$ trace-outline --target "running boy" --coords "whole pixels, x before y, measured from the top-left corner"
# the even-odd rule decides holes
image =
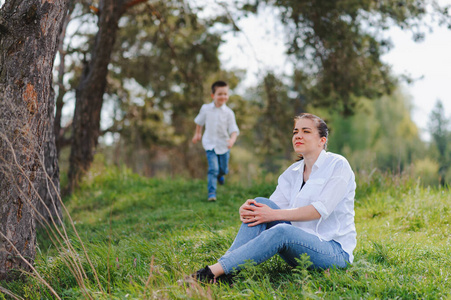
[[[229,97],[227,83],[223,81],[215,81],[211,87],[212,91],[211,95],[213,102],[202,105],[199,114],[195,117],[196,128],[195,133],[192,139],[192,143],[196,143],[202,139],[202,144],[206,152],[208,164],[208,201],[216,201],[216,190],[218,181],[221,185],[225,183],[224,175],[228,173],[228,165],[230,154],[230,150],[234,144],[239,133],[239,129],[237,125],[234,112],[226,105]],[[202,138],[202,129],[205,125],[205,132]]]

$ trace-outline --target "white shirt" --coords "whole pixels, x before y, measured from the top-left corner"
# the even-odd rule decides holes
[[[202,138],[202,144],[205,150],[214,150],[217,155],[225,154],[228,151],[227,142],[230,138],[230,134],[236,131],[239,136],[239,129],[237,125],[234,112],[229,107],[224,104],[219,108],[215,106],[214,102],[202,105],[199,113],[194,120],[195,123],[201,126],[205,126],[205,131]]]
[[[278,179],[278,186],[270,198],[274,202],[282,209],[296,208],[304,206],[313,205],[321,216],[318,220],[299,222],[290,222],[295,226],[326,241],[333,240],[341,244],[342,248],[349,256],[351,264],[354,258],[353,251],[356,246],[356,230],[354,220],[354,200],[356,184],[354,174],[347,160],[340,155],[323,150],[313,166],[312,171],[302,190],[301,187],[303,181],[304,161],[302,160],[291,165]]]

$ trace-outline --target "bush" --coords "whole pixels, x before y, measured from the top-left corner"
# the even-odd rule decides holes
[[[439,169],[439,164],[435,161],[427,157],[420,160],[415,161],[413,165],[413,174],[415,178],[418,178],[423,186],[437,186],[439,183],[439,177],[438,173]]]

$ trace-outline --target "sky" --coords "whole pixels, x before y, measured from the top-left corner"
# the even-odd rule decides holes
[[[385,35],[390,37],[394,45],[390,52],[383,56],[382,60],[391,66],[394,74],[399,75],[406,74],[417,80],[410,84],[402,84],[403,92],[411,98],[413,107],[412,112],[412,119],[420,130],[420,136],[426,141],[430,140],[427,126],[430,114],[438,99],[442,100],[447,118],[451,118],[451,30],[434,24],[431,32],[426,32],[426,38],[421,42],[413,42],[411,33],[395,28],[390,29]],[[243,30],[238,34],[229,33],[224,36],[225,44],[220,48],[221,58],[225,68],[240,68],[246,70],[246,76],[242,86],[254,85],[261,77],[265,70],[271,70],[278,74],[289,74],[291,67],[284,53],[283,29],[271,12],[267,10],[265,18],[258,18],[253,16],[237,21],[238,26]],[[451,0],[440,0],[440,4],[451,4]]]

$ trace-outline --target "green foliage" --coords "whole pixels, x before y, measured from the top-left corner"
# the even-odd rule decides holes
[[[131,2],[120,21],[114,50],[110,58],[108,81],[102,115],[102,128],[109,141],[113,140],[115,148],[107,149],[114,163],[119,164],[125,163],[135,171],[146,175],[182,173],[197,177],[202,174],[196,168],[204,163],[194,148],[188,151],[194,128],[193,119],[203,103],[210,100],[210,86],[214,79],[222,78],[229,81],[231,89],[239,82],[237,73],[220,71],[218,53],[222,32],[211,29],[219,23],[230,22],[225,18],[210,19],[202,12],[203,8],[184,0],[172,0],[147,3]],[[65,52],[66,73],[59,86],[60,98],[68,99],[75,90],[84,64],[91,58],[85,53],[90,53],[93,42],[96,15],[87,2],[78,0],[71,17],[71,27],[78,27],[77,31],[67,35]],[[171,157],[181,157],[182,163],[171,160]]]
[[[290,158],[292,151],[291,139],[290,139],[293,126],[293,119],[295,114],[294,105],[294,100],[289,97],[288,87],[278,78],[273,74],[269,73],[265,77],[256,92],[256,100],[253,100],[257,103],[259,110],[255,111],[256,118],[253,132],[253,143],[255,153],[259,158],[262,163],[264,170],[274,173],[279,171],[283,163]]]
[[[447,177],[447,172],[449,168],[451,161],[451,132],[449,127],[450,121],[444,114],[444,110],[443,105],[439,99],[430,115],[429,127],[433,140],[433,144],[438,151],[438,155],[437,159],[439,162],[439,168],[438,172],[440,179],[440,184],[444,185],[446,181]]]
[[[395,24],[404,29],[415,29],[413,38],[418,41],[425,37],[422,31],[423,19],[431,12],[448,21],[450,14],[447,9],[442,9],[433,1],[376,1],[372,0],[358,1],[324,1],[316,0],[294,1],[282,1],[267,0],[263,1],[244,1],[242,9],[258,13],[258,7],[266,5],[275,7],[286,30],[287,51],[293,58],[295,72],[294,77],[297,92],[306,97],[309,104],[329,108],[351,116],[361,97],[375,99],[392,92],[398,80],[390,75],[390,67],[381,61],[381,56],[391,49],[391,42],[381,34]]]
[[[419,178],[424,185],[429,186],[437,186],[439,183],[439,164],[435,161],[430,158],[426,157],[423,159],[416,160],[413,165],[414,174],[415,178]]]
[[[65,201],[99,276],[103,291],[99,291],[83,257],[81,246],[70,231],[71,243],[79,253],[88,276],[87,288],[96,299],[146,299],[150,298],[167,299],[181,298],[198,299],[218,298],[279,299],[341,298],[352,299],[423,298],[434,299],[450,297],[451,248],[449,247],[451,198],[448,190],[424,188],[414,180],[375,172],[370,176],[359,175],[357,179],[356,220],[358,239],[354,263],[346,269],[309,270],[308,256],[300,256],[298,268],[290,268],[278,255],[258,266],[247,263],[246,268],[236,276],[233,285],[200,285],[183,283],[179,280],[204,265],[213,263],[228,249],[240,224],[236,212],[245,199],[258,196],[269,196],[276,183],[256,183],[249,187],[229,182],[219,190],[220,197],[216,203],[208,203],[204,197],[206,181],[196,180],[143,178],[127,170],[95,168],[82,185],[82,189]],[[75,281],[65,262],[64,255],[58,255],[41,242],[35,265],[40,274],[46,279],[63,299],[83,298],[84,294]],[[43,285],[31,276],[24,283],[0,283],[5,288],[27,299],[49,299],[53,297]]]
[[[427,146],[420,140],[418,129],[410,116],[411,109],[408,99],[399,91],[390,96],[386,96],[373,100],[361,99],[359,104],[355,109],[355,114],[350,117],[345,117],[335,112],[330,113],[323,109],[312,109],[312,112],[324,117],[330,128],[330,135],[328,147],[330,151],[343,154],[357,172],[363,170],[369,172],[375,169],[400,173],[408,170],[412,162],[423,157]]]
[[[142,170],[146,160],[155,159],[171,151],[171,156],[180,156],[186,164],[168,164],[172,172],[181,172],[189,170],[192,176],[194,168],[190,164],[201,165],[200,161],[191,157],[191,153],[183,150],[187,148],[194,130],[193,120],[204,100],[209,98],[208,78],[219,71],[218,48],[221,42],[220,34],[208,30],[212,20],[199,18],[197,9],[191,7],[187,1],[158,1],[148,5],[139,5],[128,11],[126,16],[121,19],[121,26],[115,52],[111,62],[111,92],[119,98],[115,102],[117,112],[113,118],[112,131],[121,133],[117,146],[126,150],[118,156],[135,170],[147,175],[152,175],[153,171]],[[152,170],[159,168],[151,165]]]
[[[293,115],[302,111],[316,112],[326,119],[332,129],[329,149],[345,155],[357,171],[364,168],[369,172],[375,168],[401,173],[426,153],[423,142],[419,141],[418,131],[410,117],[410,105],[403,95],[398,92],[383,96],[396,90],[396,80],[390,77],[389,68],[380,61],[380,56],[390,49],[390,42],[378,35],[393,25],[415,30],[416,37],[420,38],[423,19],[429,12],[429,2],[413,1],[390,2],[360,1],[251,1],[237,2],[237,18],[246,17],[248,12],[258,13],[260,5],[274,6],[287,30],[286,38],[296,69],[288,81],[271,73],[262,75],[262,81],[241,95],[236,88],[243,77],[244,70],[222,70],[218,56],[223,34],[234,28],[227,10],[216,12],[211,16],[201,4],[179,0],[170,0],[137,5],[129,8],[120,21],[120,28],[111,61],[106,98],[102,123],[114,144],[101,149],[109,161],[117,165],[126,165],[134,171],[147,176],[182,176],[198,178],[205,178],[206,162],[201,144],[194,145],[190,142],[195,127],[193,120],[202,104],[210,101],[210,84],[217,79],[227,80],[231,88],[231,96],[228,104],[235,112],[241,132],[232,154],[231,171],[249,170],[244,179],[247,183],[257,176],[278,173],[293,156],[291,149],[290,136]],[[83,24],[67,41],[66,57],[68,70],[63,91],[73,91],[90,49],[96,15],[89,10],[85,0],[74,9],[73,20]],[[442,162],[440,178],[446,178],[448,161],[434,157]],[[434,5],[436,16],[445,18],[450,13]],[[433,147],[430,153],[443,147]],[[352,118],[342,117],[353,114]]]
[[[297,264],[298,264],[293,270],[293,272],[298,274],[300,278],[302,278],[303,281],[307,281],[308,280],[310,276],[309,273],[308,268],[312,266],[312,262],[310,260],[308,255],[304,253],[304,254],[301,255],[300,258],[296,259]]]

